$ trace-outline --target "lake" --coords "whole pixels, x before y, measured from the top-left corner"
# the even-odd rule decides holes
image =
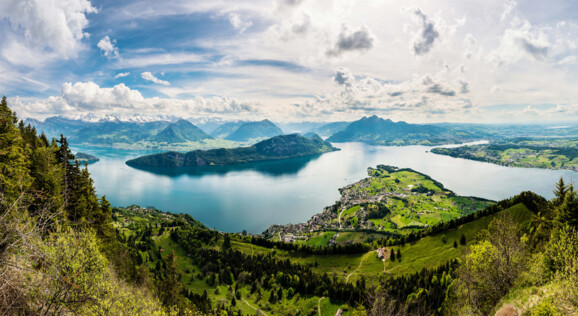
[[[142,206],[153,206],[160,210],[189,214],[209,227],[228,232],[239,232],[245,229],[251,233],[260,233],[272,224],[302,223],[339,199],[339,188],[367,177],[367,168],[382,164],[413,169],[428,175],[459,195],[475,196],[496,200],[505,199],[526,190],[530,190],[550,199],[556,182],[562,175],[567,183],[578,177],[578,173],[572,171],[505,167],[430,153],[432,147],[416,146],[395,147],[366,145],[361,143],[335,143],[342,150],[317,156],[280,161],[204,169],[194,168],[175,168],[137,169],[127,166],[124,161],[152,152],[122,150],[107,148],[72,146],[74,150],[93,154],[102,160],[88,166],[99,195],[105,195],[114,206],[126,206],[134,204]]]

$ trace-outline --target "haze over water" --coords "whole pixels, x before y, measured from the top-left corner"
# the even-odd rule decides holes
[[[98,194],[106,196],[114,206],[126,206],[134,204],[142,206],[153,206],[161,210],[189,214],[209,227],[228,232],[239,232],[245,229],[251,233],[260,233],[271,225],[303,222],[339,199],[339,188],[367,177],[367,168],[382,164],[413,169],[428,175],[459,195],[475,196],[496,200],[505,199],[526,190],[530,190],[550,199],[555,183],[562,175],[567,183],[578,178],[578,173],[572,171],[505,167],[429,153],[432,147],[416,146],[395,147],[371,146],[360,143],[337,143],[333,145],[343,150],[312,157],[201,170],[190,168],[161,168],[146,170],[133,169],[125,164],[126,160],[149,153],[93,147],[74,147],[74,151],[81,151],[96,155],[102,160],[89,166]]]

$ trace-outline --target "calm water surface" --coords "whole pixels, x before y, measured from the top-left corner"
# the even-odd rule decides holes
[[[485,163],[436,155],[429,152],[431,147],[417,146],[395,147],[371,146],[360,143],[339,143],[333,145],[343,150],[313,157],[271,162],[208,169],[188,168],[159,168],[147,170],[136,169],[126,165],[125,161],[151,152],[121,150],[106,148],[84,147],[74,147],[73,150],[91,153],[102,160],[89,166],[98,194],[106,196],[114,206],[126,206],[134,204],[142,206],[152,206],[165,211],[187,213],[209,226],[223,231],[238,232],[244,229],[252,233],[260,233],[270,225],[303,222],[340,198],[338,188],[367,177],[367,167],[383,164],[412,169],[429,175],[459,195],[476,196],[496,200],[505,199],[526,190],[530,190],[550,199],[555,183],[562,175],[567,183],[578,177],[578,173],[571,171],[503,167]]]

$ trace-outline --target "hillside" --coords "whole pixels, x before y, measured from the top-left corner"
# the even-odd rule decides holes
[[[196,166],[216,166],[240,164],[252,162],[287,159],[315,155],[337,150],[328,143],[323,141],[319,136],[308,138],[295,134],[289,135],[280,135],[260,142],[250,147],[241,147],[230,149],[217,149],[204,151],[200,150],[192,151],[185,154],[176,152],[172,152],[150,155],[137,158],[126,162],[128,166],[141,167],[173,167]]]
[[[283,134],[283,132],[277,125],[266,119],[261,121],[255,122],[248,122],[241,125],[233,132],[229,134],[225,139],[233,141],[245,142],[250,141],[255,139],[260,140],[264,138],[268,138],[279,135]]]
[[[352,122],[338,121],[340,122],[334,122],[328,123],[316,128],[310,130],[310,132],[316,133],[322,137],[328,137],[333,135],[346,129]]]
[[[390,166],[379,165],[375,168],[368,168],[369,177],[339,189],[341,196],[340,200],[333,205],[325,208],[322,213],[314,215],[307,223],[284,225],[273,225],[264,234],[268,236],[275,236],[280,233],[295,238],[310,241],[319,237],[309,232],[330,231],[357,231],[361,230],[390,235],[408,234],[447,221],[474,213],[485,208],[494,202],[479,198],[458,196],[430,177],[410,169],[401,169]],[[340,236],[333,236],[332,243]]]
[[[574,138],[517,138],[513,139],[497,141],[490,144],[464,146],[453,148],[435,148],[430,151],[433,153],[450,156],[456,158],[461,158],[486,162],[507,166],[532,168],[563,169],[578,171],[578,150],[577,148],[578,140]]]
[[[181,119],[176,122],[170,124],[164,129],[156,135],[148,138],[148,140],[157,142],[162,143],[164,142],[169,143],[178,143],[199,141],[207,139],[213,139],[213,137],[205,133],[200,129],[188,121],[183,119]]]
[[[365,117],[348,125],[344,130],[336,133],[326,140],[330,142],[363,142],[378,145],[434,145],[465,142],[477,139],[474,135],[467,132],[439,126],[415,124],[409,124],[402,121],[398,122],[394,122],[389,119],[385,120],[375,115],[370,117]]]
[[[248,122],[242,121],[238,121],[234,122],[228,122],[221,125],[211,132],[210,135],[217,138],[226,138],[231,134],[234,132],[241,126]]]

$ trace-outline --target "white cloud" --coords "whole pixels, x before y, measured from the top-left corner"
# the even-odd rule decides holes
[[[171,84],[167,81],[163,80],[161,80],[156,77],[150,72],[143,72],[142,74],[141,72],[141,77],[146,80],[149,81],[159,84],[167,86]]]
[[[333,80],[339,84],[340,88],[330,93],[317,96],[304,102],[295,104],[297,114],[304,117],[311,116],[329,116],[333,119],[345,119],[365,115],[369,113],[400,119],[406,119],[409,113],[412,121],[426,121],[441,117],[477,117],[479,110],[476,104],[468,98],[458,97],[456,91],[463,92],[463,83],[457,82],[453,84],[442,79],[444,72],[436,74],[430,74],[420,77],[415,77],[410,80],[401,82],[390,82],[360,75],[355,75],[348,70],[341,68],[336,73]]]
[[[115,79],[126,77],[130,75],[130,72],[125,72],[123,73],[118,73],[118,74],[114,76],[114,80]]]
[[[101,52],[104,56],[109,57],[116,58],[119,56],[119,52],[117,47],[115,46],[116,42],[116,40],[111,40],[108,35],[104,37],[97,43],[97,47],[101,49]]]
[[[423,55],[429,52],[433,46],[436,40],[440,35],[433,21],[425,14],[421,10],[417,8],[409,9],[409,11],[415,15],[416,21],[420,27],[414,38],[412,45],[413,51],[415,55]]]
[[[95,115],[114,114],[132,114],[149,115],[154,116],[160,113],[169,113],[176,116],[185,117],[205,117],[209,115],[219,115],[232,118],[238,118],[240,114],[249,117],[262,117],[257,103],[238,100],[234,98],[222,97],[215,97],[209,98],[197,97],[190,99],[144,98],[138,90],[134,90],[121,83],[110,88],[104,88],[92,82],[63,83],[61,96],[51,96],[45,99],[29,102],[23,102],[18,99],[10,102],[12,107],[16,110],[18,114],[27,117],[35,117],[42,118],[54,115],[65,115],[72,116],[85,114],[89,112]]]
[[[149,66],[158,65],[173,65],[189,63],[196,63],[205,61],[205,58],[197,54],[189,53],[177,53],[148,54],[142,55],[138,54],[135,56],[126,56],[123,54],[124,57],[115,65],[115,67],[122,68],[141,68]]]
[[[326,51],[326,55],[332,57],[336,57],[341,55],[346,52],[356,51],[363,52],[367,51],[373,48],[375,39],[368,27],[364,25],[360,27],[360,29],[355,31],[351,31],[348,26],[344,24],[336,42],[333,47]]]
[[[81,40],[90,37],[84,30],[90,23],[85,14],[96,13],[97,11],[88,0],[59,0],[49,1],[27,0],[2,0],[0,4],[0,19],[6,19],[10,21],[15,35],[23,37],[28,47],[42,50],[46,49],[57,54],[61,58],[66,59],[76,57],[83,46]]]
[[[229,21],[231,24],[235,29],[239,30],[239,33],[242,33],[254,24],[250,21],[244,21],[238,13],[231,13],[228,15]]]

